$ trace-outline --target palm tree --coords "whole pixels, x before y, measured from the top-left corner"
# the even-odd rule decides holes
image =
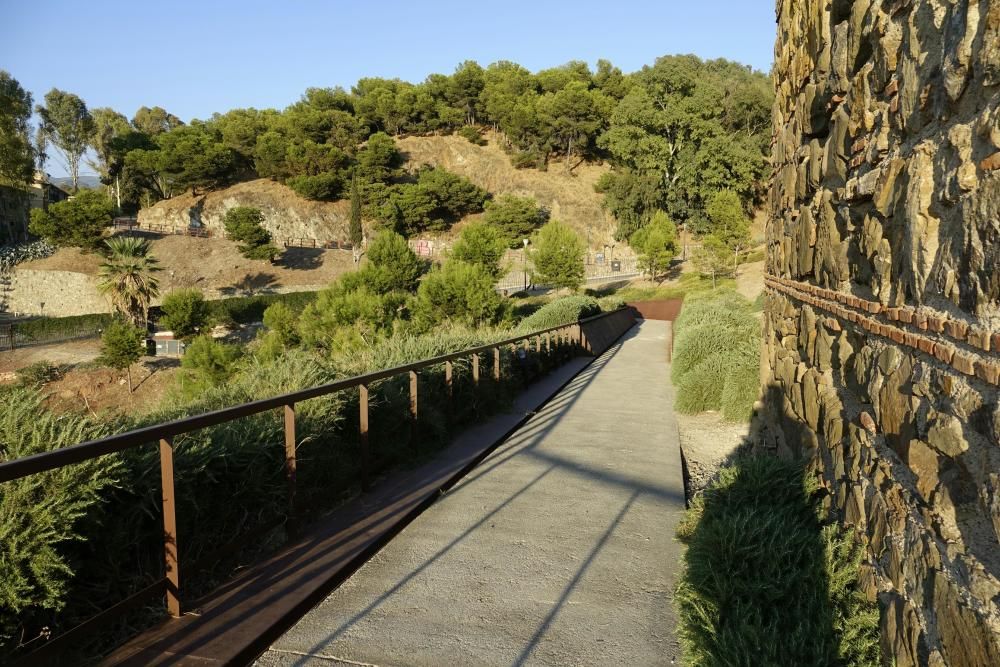
[[[113,312],[122,315],[136,326],[144,326],[147,321],[150,302],[159,294],[158,282],[153,275],[159,269],[156,259],[149,254],[149,242],[138,237],[118,236],[105,240],[109,250],[108,260],[100,266],[98,287],[109,298]]]

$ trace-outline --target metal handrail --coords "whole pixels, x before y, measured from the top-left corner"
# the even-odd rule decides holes
[[[469,349],[395,367],[381,370],[273,397],[242,404],[168,422],[153,425],[55,450],[40,453],[0,463],[0,483],[6,482],[135,447],[153,443],[162,438],[172,437],[314,398],[363,385],[368,385],[383,379],[484,352],[572,326],[603,318],[614,313],[604,313],[573,323],[556,326]]]
[[[534,337],[536,352],[541,352],[544,336],[546,353],[551,352],[554,337],[557,346],[565,341],[590,352],[591,345],[583,326],[587,323],[618,315],[625,315],[626,308],[443,355],[276,396],[168,422],[153,425],[55,450],[0,463],[0,484],[139,446],[158,443],[163,521],[165,574],[163,579],[134,594],[58,637],[40,651],[50,650],[66,637],[72,637],[125,611],[152,595],[165,592],[168,614],[179,617],[181,609],[174,472],[174,438],[179,435],[275,409],[282,409],[286,476],[288,484],[289,516],[294,520],[296,508],[297,445],[295,403],[357,387],[359,391],[359,414],[358,435],[361,446],[361,488],[367,488],[369,475],[369,388],[378,381],[409,373],[410,417],[415,424],[418,416],[418,393],[417,370],[445,364],[445,383],[452,398],[453,360],[472,356],[472,382],[478,386],[480,375],[480,354],[493,351],[492,378],[498,382],[501,378],[501,348],[523,342],[526,350]]]

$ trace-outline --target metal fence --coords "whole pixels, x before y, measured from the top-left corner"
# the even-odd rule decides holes
[[[280,410],[283,416],[283,440],[290,520],[294,521],[297,471],[296,403],[347,390],[357,390],[359,398],[359,440],[361,455],[361,486],[368,488],[371,474],[369,439],[370,393],[377,382],[401,375],[409,375],[409,416],[415,423],[418,413],[418,373],[426,368],[444,366],[444,381],[449,402],[453,399],[454,361],[471,358],[471,379],[474,387],[479,388],[481,371],[486,370],[496,382],[501,380],[501,357],[504,350],[533,349],[564,362],[578,351],[593,354],[602,352],[634,324],[633,310],[626,308],[565,325],[545,329],[477,347],[274,397],[138,429],[101,439],[0,463],[0,484],[53,470],[110,454],[156,444],[159,452],[163,531],[164,577],[61,635],[25,658],[29,661],[67,645],[140,605],[165,596],[167,612],[174,617],[179,617],[182,609],[178,555],[176,501],[174,478],[174,438],[198,430],[273,410]]]
[[[115,230],[127,233],[134,232],[142,232],[160,235],[179,235],[202,238],[210,238],[214,236],[213,232],[209,229],[202,227],[181,227],[153,224],[141,224],[131,219],[119,219],[114,220],[113,226]]]
[[[100,323],[82,323],[74,327],[64,328],[50,332],[35,334],[24,331],[17,321],[0,323],[0,351],[12,351],[17,349],[99,337],[104,329]]]

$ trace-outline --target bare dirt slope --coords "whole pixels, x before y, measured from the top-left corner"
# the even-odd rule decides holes
[[[234,242],[215,238],[206,239],[181,236],[151,237],[151,254],[156,257],[162,269],[157,275],[163,293],[180,287],[199,287],[210,295],[214,293],[237,295],[262,291],[281,291],[326,285],[342,273],[354,267],[350,251],[289,248],[278,263],[272,264],[265,260],[248,260],[240,254]],[[19,269],[71,271],[96,276],[103,257],[95,253],[84,253],[77,249],[63,248],[50,257],[18,265]]]
[[[163,225],[174,228],[185,228],[193,224],[202,226],[219,235],[224,231],[223,218],[229,209],[238,206],[252,206],[260,209],[264,215],[264,225],[279,244],[290,238],[305,238],[343,241],[347,240],[349,205],[348,201],[324,202],[307,200],[283,184],[266,179],[256,179],[214,191],[193,194],[186,192],[140,211],[138,219],[142,225]]]
[[[607,165],[581,164],[572,170],[562,161],[552,161],[547,171],[532,169],[514,169],[508,156],[497,144],[495,136],[491,136],[487,146],[478,146],[461,137],[453,136],[417,136],[398,139],[397,144],[407,160],[407,168],[414,169],[424,164],[441,167],[465,177],[496,195],[507,193],[533,197],[550,210],[553,218],[571,224],[585,239],[590,232],[592,247],[598,247],[605,242],[611,243],[615,225],[614,219],[601,208],[603,196],[595,192],[594,186],[600,176],[610,170]]]

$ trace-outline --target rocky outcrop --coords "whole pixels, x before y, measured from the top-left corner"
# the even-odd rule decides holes
[[[775,57],[774,172],[768,233],[768,293],[765,313],[764,402],[757,423],[760,447],[786,455],[807,457],[824,490],[827,509],[867,544],[864,577],[870,596],[880,599],[885,653],[899,665],[1000,665],[1000,167],[1000,0],[779,0]]]
[[[286,239],[316,239],[322,241],[344,241],[348,239],[349,203],[345,201],[331,202],[312,201],[301,197],[285,185],[266,179],[259,179],[242,183],[220,190],[194,195],[186,193],[158,203],[139,212],[138,219],[141,226],[154,228],[185,229],[189,227],[203,227],[216,236],[223,236],[224,230],[223,220],[227,211],[235,206],[252,206],[260,209],[264,216],[264,226],[280,246]]]

